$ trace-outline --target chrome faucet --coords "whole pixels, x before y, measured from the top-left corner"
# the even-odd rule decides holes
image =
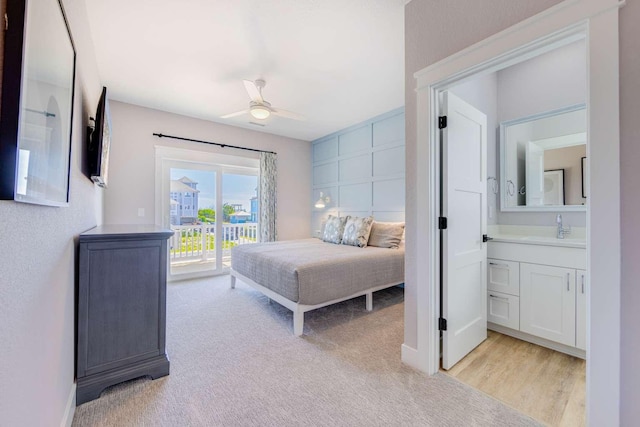
[[[557,228],[557,236],[555,236],[559,239],[564,239],[566,234],[570,234],[572,232],[571,231],[570,227],[564,228],[563,226],[562,219],[562,215],[558,214],[556,218]]]

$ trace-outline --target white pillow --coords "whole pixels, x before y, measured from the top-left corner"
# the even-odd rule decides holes
[[[381,222],[374,222],[371,231],[369,238],[368,245],[385,248],[399,248],[404,233],[405,223],[403,222],[399,223]]]

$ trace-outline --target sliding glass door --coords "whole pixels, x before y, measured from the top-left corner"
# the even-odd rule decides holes
[[[257,242],[258,232],[258,209],[257,198],[258,176],[234,173],[222,173],[222,187],[223,203],[222,208],[224,212],[223,224],[221,261],[226,269],[230,266],[230,260],[231,248],[238,245]]]
[[[173,158],[161,158],[157,164],[160,169],[159,178],[163,182],[157,186],[161,200],[160,223],[174,231],[174,235],[170,240],[169,261],[169,280],[177,280],[226,273],[230,267],[231,248],[238,245],[256,243],[258,235],[258,208],[257,201],[258,167],[237,166],[219,163],[209,163],[180,160]],[[226,161],[233,156],[223,156]]]
[[[170,274],[173,276],[192,273],[215,273],[219,268],[216,255],[215,234],[215,229],[217,198],[217,171],[202,164],[203,169],[170,167],[169,199],[169,214],[170,226],[174,233],[173,237],[170,241]]]

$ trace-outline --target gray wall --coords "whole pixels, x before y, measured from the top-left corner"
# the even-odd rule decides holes
[[[80,171],[88,115],[94,115],[101,89],[84,2],[63,0],[77,50],[77,67],[70,177],[70,207],[56,208],[4,201],[0,202],[0,233],[3,250],[0,259],[0,366],[0,425],[12,426],[61,425],[68,403],[73,403],[70,414],[75,406],[72,393],[74,381],[74,343],[75,239],[77,235],[102,221],[102,192]],[[7,1],[2,1],[3,11]]]
[[[620,11],[620,87],[621,165],[620,169],[621,180],[622,276],[621,302],[622,306],[621,331],[621,419],[623,426],[637,425],[640,418],[640,367],[638,360],[640,353],[640,199],[638,188],[640,180],[640,2],[636,1],[629,1]]]
[[[312,230],[316,233],[320,230],[322,221],[330,214],[337,215],[367,216],[372,214],[377,221],[401,222],[405,220],[404,175],[405,166],[404,147],[405,142],[404,127],[404,109],[400,108],[316,140],[313,144],[313,188],[310,205],[313,205],[322,193],[330,198],[330,202],[323,208],[313,208],[312,217]]]
[[[405,8],[405,90],[407,173],[407,264],[405,294],[405,344],[416,347],[415,267],[416,237],[411,233],[415,223],[415,196],[411,183],[415,181],[417,165],[414,161],[416,146],[416,102],[413,73],[560,2],[559,0],[480,0],[472,2],[465,0],[450,0],[446,2],[435,0],[414,0]],[[622,250],[621,391],[621,424],[627,426],[635,425],[640,417],[640,368],[636,362],[640,351],[640,281],[640,223],[640,199],[637,188],[640,178],[640,100],[640,26],[640,2],[630,0],[620,11],[620,104],[621,146]]]
[[[497,72],[498,88],[498,123],[586,102],[587,82],[586,78],[587,70],[586,53],[584,41],[579,41]],[[502,224],[517,225],[536,225],[555,226],[556,212],[519,213],[499,212],[498,222]],[[565,225],[582,227],[586,226],[586,212],[566,212],[562,214]]]
[[[449,90],[487,115],[487,122],[489,131],[488,138],[487,174],[500,180],[499,126],[501,122],[585,102],[586,98],[586,55],[584,41],[579,41],[497,72],[477,77]],[[500,194],[492,194],[492,183],[488,181],[488,224],[529,225],[539,225],[554,226],[556,213],[526,213],[500,212]],[[565,225],[584,227],[586,223],[586,212],[565,212],[563,216]]]
[[[146,224],[155,223],[155,146],[162,146],[230,155],[255,159],[259,157],[258,153],[190,142],[154,137],[153,132],[277,152],[278,156],[277,223],[278,239],[283,240],[308,237],[310,233],[309,220],[312,205],[308,204],[310,180],[311,146],[309,142],[203,120],[120,102],[111,102],[113,136],[110,162],[109,187],[105,192],[105,222],[113,224],[136,223]],[[137,216],[140,208],[144,209],[144,216]]]

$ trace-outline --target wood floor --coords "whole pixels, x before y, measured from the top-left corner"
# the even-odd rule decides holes
[[[585,426],[586,361],[492,331],[488,331],[488,339],[463,359],[450,370],[444,372],[526,414],[539,421],[551,426]]]

